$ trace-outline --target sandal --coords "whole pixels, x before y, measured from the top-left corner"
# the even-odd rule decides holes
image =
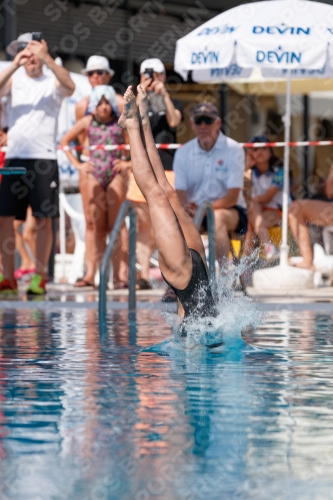
[[[138,280],[137,278],[136,289],[139,290],[152,290],[153,288],[150,282],[147,280],[143,278],[139,278]]]
[[[35,274],[36,270],[35,268],[26,269],[22,269],[20,266],[15,272],[14,274],[14,278],[17,280],[21,279],[25,276],[29,274]]]
[[[78,288],[87,287],[94,287],[94,283],[91,283],[87,281],[83,278],[79,278],[74,285],[74,287]]]
[[[168,287],[162,298],[162,301],[165,302],[169,303],[173,302],[177,302],[177,297],[175,293],[171,288],[172,287]]]

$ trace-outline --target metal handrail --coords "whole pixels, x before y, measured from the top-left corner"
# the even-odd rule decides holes
[[[136,262],[136,214],[133,202],[127,200],[122,205],[119,212],[101,263],[100,272],[99,297],[99,325],[100,333],[106,333],[106,298],[107,272],[108,266],[126,217],[128,215],[130,220],[129,237],[129,296],[128,305],[129,313],[133,313],[136,307],[136,270],[135,266]]]
[[[129,240],[129,294],[128,309],[131,316],[136,307],[136,214],[133,202],[127,200],[122,205],[119,212],[106,249],[103,257],[100,269],[99,302],[99,323],[100,333],[106,334],[106,301],[107,271],[110,259],[112,255],[123,224],[128,214],[130,219]],[[204,202],[199,207],[193,222],[199,230],[206,214],[208,225],[209,259],[208,257],[210,280],[213,291],[215,288],[215,227],[214,210],[210,202]]]
[[[208,259],[209,265],[210,282],[211,284],[212,290],[215,290],[215,233],[215,225],[214,210],[212,204],[209,202],[204,202],[199,206],[194,219],[194,223],[199,231],[202,224],[204,217],[207,216],[208,243],[209,253]]]

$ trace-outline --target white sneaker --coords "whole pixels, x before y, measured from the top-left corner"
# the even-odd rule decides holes
[[[278,249],[275,246],[275,245],[268,243],[270,244],[265,244],[266,260],[269,261],[275,260],[279,258],[280,254]]]

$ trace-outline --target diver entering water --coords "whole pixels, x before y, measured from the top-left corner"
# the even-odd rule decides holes
[[[215,303],[211,291],[206,266],[199,252],[195,249],[189,248],[192,258],[192,274],[189,282],[186,288],[182,290],[176,288],[163,276],[164,280],[174,291],[184,310],[184,318],[189,317],[205,317],[215,315]]]
[[[199,233],[193,221],[183,208],[174,189],[167,180],[151,131],[148,113],[148,99],[146,94],[139,84],[137,88],[138,94],[136,99],[130,85],[124,95],[124,110],[118,122],[120,126],[127,130],[129,137],[133,173],[135,180],[147,202],[158,253],[159,265],[164,279],[174,291],[178,299],[178,314],[185,320],[180,334],[185,334],[184,327],[188,318],[197,318],[214,317],[218,314],[209,281],[204,247]]]

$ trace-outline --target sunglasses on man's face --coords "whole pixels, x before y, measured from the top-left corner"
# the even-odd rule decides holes
[[[195,117],[193,121],[194,121],[195,125],[200,125],[203,123],[205,123],[207,125],[211,125],[215,120],[216,119],[206,116],[198,116],[200,117]]]
[[[87,75],[90,77],[94,75],[96,72],[97,74],[97,75],[101,76],[106,72],[103,70],[91,70],[93,71],[89,71],[88,70]]]

